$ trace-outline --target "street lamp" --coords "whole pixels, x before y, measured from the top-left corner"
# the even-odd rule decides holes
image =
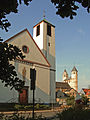
[[[32,116],[34,120],[34,96],[35,86],[36,76],[36,72],[35,68],[31,69],[33,68],[30,68],[30,73],[31,85],[30,84],[31,87],[30,88],[33,92],[33,109]]]

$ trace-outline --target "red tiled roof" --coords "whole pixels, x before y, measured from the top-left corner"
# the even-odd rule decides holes
[[[83,87],[83,90],[86,95],[90,95],[90,89],[84,89]]]

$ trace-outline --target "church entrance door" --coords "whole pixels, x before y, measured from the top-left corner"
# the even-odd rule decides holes
[[[28,102],[28,86],[24,86],[24,88],[23,88],[21,93],[19,93],[19,103],[22,104],[27,104]]]

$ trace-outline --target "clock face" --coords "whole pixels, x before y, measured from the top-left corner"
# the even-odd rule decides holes
[[[29,48],[25,45],[21,47],[23,48],[22,49],[24,53],[28,53],[29,52]]]

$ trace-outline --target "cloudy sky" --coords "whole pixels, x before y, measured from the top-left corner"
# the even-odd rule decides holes
[[[32,0],[32,1],[28,7],[22,4],[18,9],[19,9],[19,12],[16,14],[13,13],[7,16],[8,19],[11,23],[11,27],[10,27],[8,32],[7,33],[3,30],[0,29],[0,36],[5,40],[6,40],[12,36],[26,28],[28,29],[32,36],[33,26],[39,22],[43,19],[43,11],[45,10],[46,19],[54,25],[56,26],[55,29],[55,33],[56,51],[56,80],[58,81],[62,81],[62,74],[65,68],[70,76],[73,66],[77,66],[76,67],[78,71],[79,91],[82,89],[80,88],[87,88],[90,83],[90,36],[90,14],[87,13],[86,9],[83,9],[80,5],[80,9],[77,11],[78,15],[72,20],[68,19],[70,18],[64,19],[60,18],[57,14],[56,16],[56,9],[54,5],[50,2],[52,0],[37,0]]]

